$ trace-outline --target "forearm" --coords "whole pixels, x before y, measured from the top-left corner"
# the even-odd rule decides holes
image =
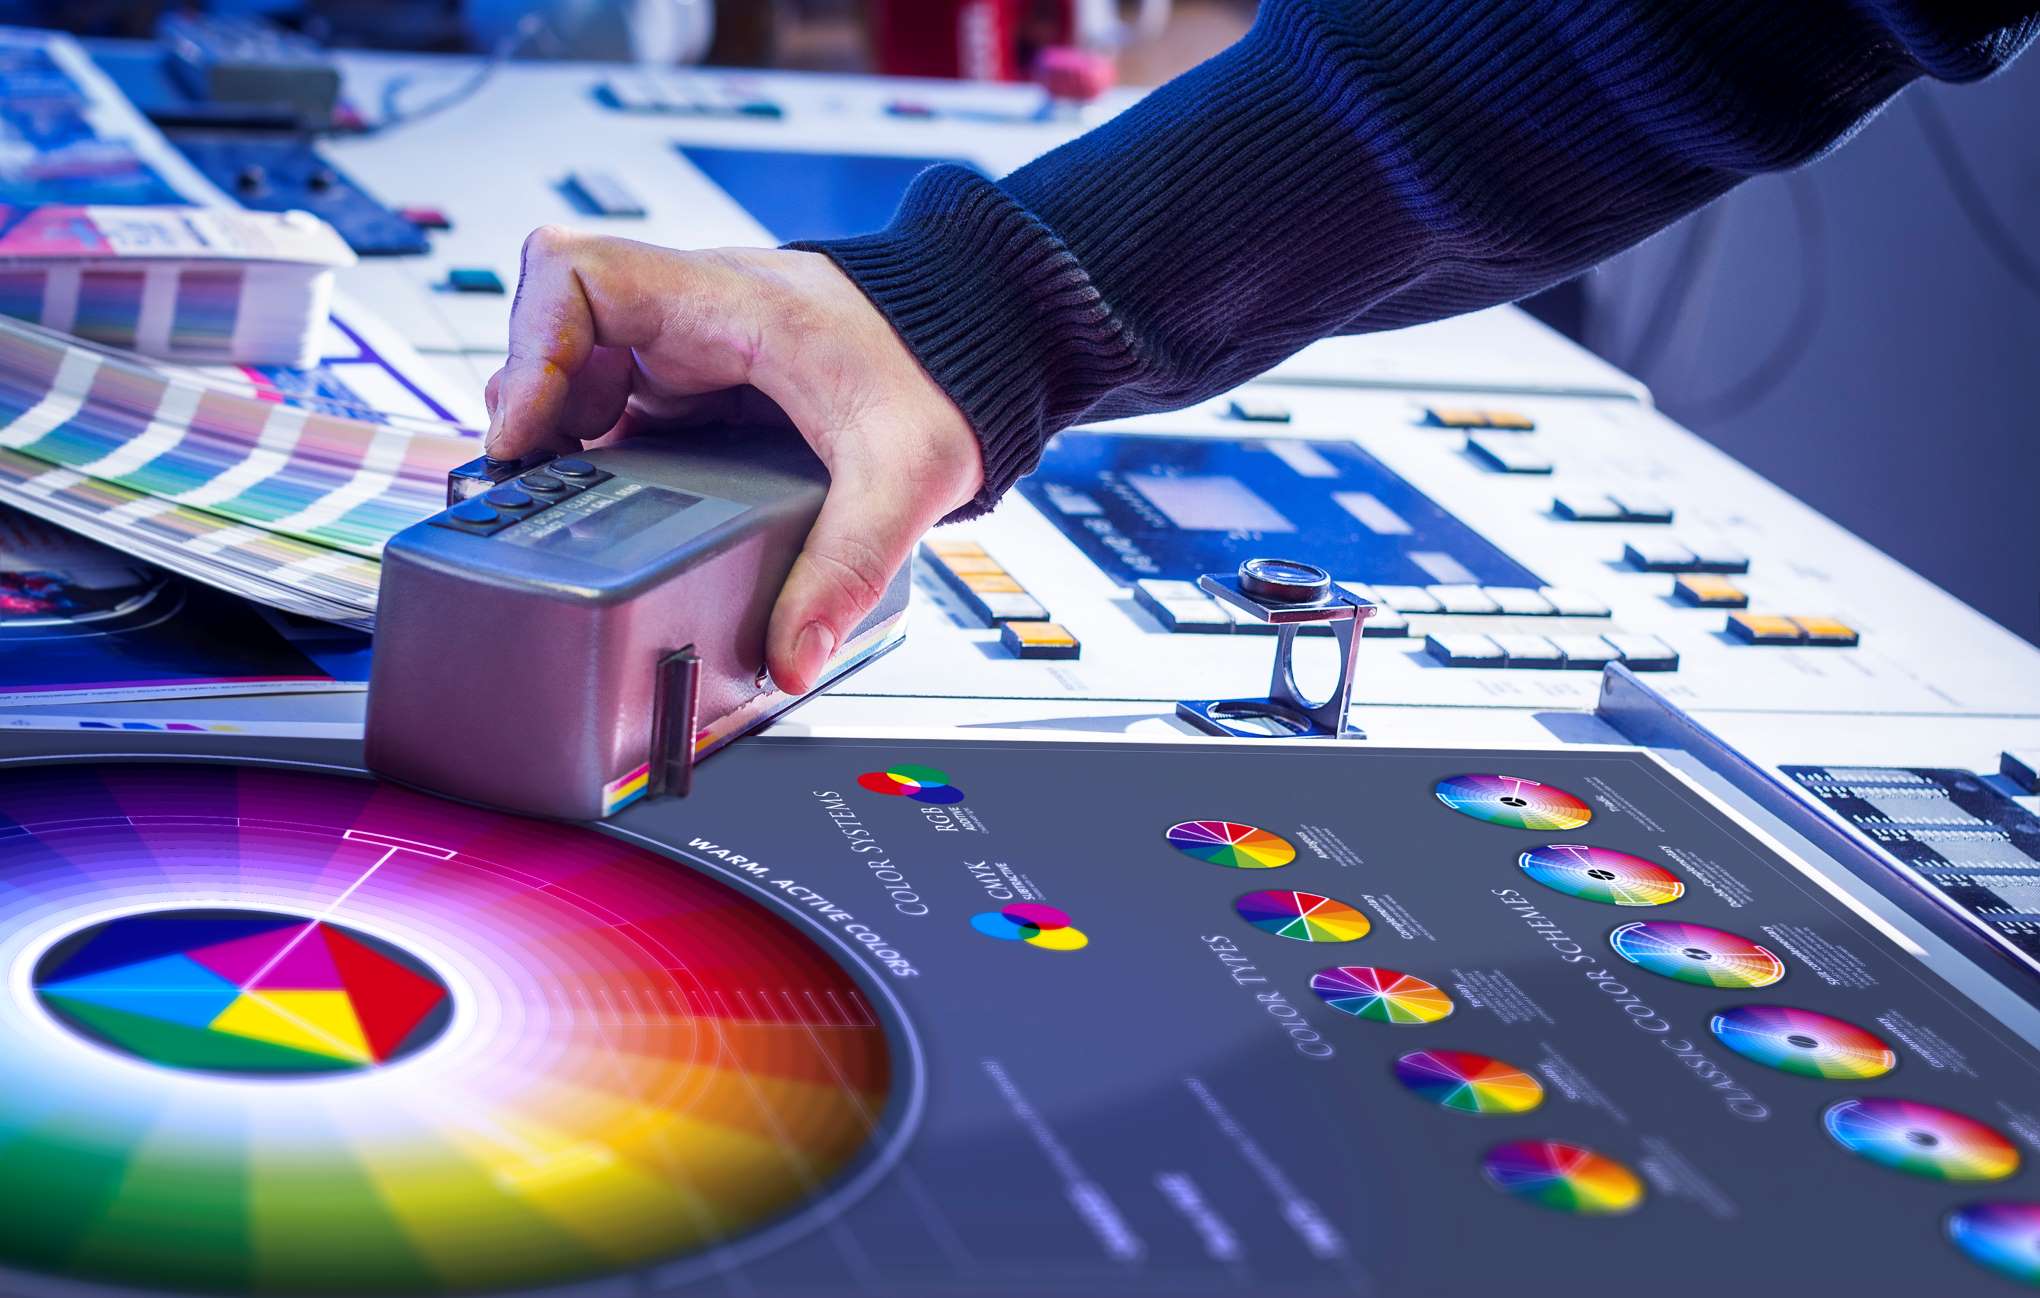
[[[985,508],[1034,463],[1046,437],[1078,420],[1180,406],[1229,388],[1320,336],[1404,326],[1515,299],[1565,278],[1658,230],[1754,173],[1795,165],[1831,146],[1906,83],[1921,75],[1970,80],[2004,64],[2033,33],[2033,20],[1886,0],[1704,0],[1683,4],[1267,1],[1250,36],[1224,54],[1153,93],[1120,117],[994,184],[960,168],[937,169],[919,180],[884,233],[822,245],[874,300],[976,428],[985,446]]]

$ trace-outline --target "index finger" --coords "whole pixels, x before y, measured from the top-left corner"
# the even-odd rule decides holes
[[[487,450],[493,456],[511,459],[541,448],[566,451],[577,448],[579,440],[561,425],[574,382],[600,347],[631,349],[655,339],[661,324],[655,296],[645,292],[650,248],[627,241],[583,235],[551,226],[535,229],[523,244],[518,290],[512,306],[507,361],[494,382]],[[599,425],[605,427],[621,414],[626,387],[608,395],[616,407]]]

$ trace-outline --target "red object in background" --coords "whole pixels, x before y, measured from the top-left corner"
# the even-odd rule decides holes
[[[883,75],[990,81],[1020,81],[1028,79],[1037,52],[1076,41],[1076,0],[870,0],[871,43],[876,70]]]

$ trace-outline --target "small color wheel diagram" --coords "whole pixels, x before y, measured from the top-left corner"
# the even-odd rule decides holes
[[[864,790],[889,796],[905,797],[918,802],[933,804],[952,804],[962,801],[964,793],[949,782],[948,772],[924,765],[902,764],[859,775],[857,782]]]
[[[1806,1009],[1769,1005],[1743,1005],[1724,1010],[1712,1017],[1710,1028],[1724,1044],[1751,1060],[1797,1075],[1832,1080],[1859,1080],[1883,1076],[1899,1062],[1892,1048],[1874,1033],[1841,1019]]]
[[[2011,1176],[2021,1164],[2018,1149],[1998,1131],[1961,1113],[1921,1102],[1879,1097],[1848,1099],[1831,1106],[1823,1117],[1828,1134],[1843,1148],[1881,1166],[1932,1179],[1959,1181],[1991,1181]]]
[[[1298,941],[1325,943],[1351,942],[1367,936],[1372,924],[1361,911],[1344,902],[1310,892],[1273,890],[1245,893],[1235,900],[1234,907],[1241,918],[1262,931]]]
[[[972,917],[971,926],[985,936],[1005,941],[1022,942],[1038,948],[1055,951],[1075,951],[1088,945],[1088,936],[1074,925],[1070,916],[1058,908],[1039,903],[1014,903],[997,911],[981,913]]]
[[[1178,850],[1201,861],[1229,868],[1248,869],[1274,868],[1289,865],[1296,857],[1295,849],[1289,841],[1273,833],[1250,825],[1218,820],[1200,820],[1176,823],[1166,831],[1166,839]]]
[[[327,921],[271,912],[200,909],[125,915],[72,933],[43,953],[32,976],[36,995],[48,1011],[86,1038],[146,1062],[180,1070],[264,1075],[355,1071],[390,1064],[426,1046],[443,1031],[449,1016],[448,988],[427,966],[394,946]]]
[[[2026,1285],[2040,1286],[2040,1203],[1999,1201],[1972,1203],[1951,1212],[1946,1227],[1950,1240],[1972,1260]]]
[[[1517,777],[1491,774],[1463,774],[1439,781],[1434,791],[1439,800],[1454,811],[1486,822],[1512,828],[1541,831],[1565,831],[1581,828],[1592,819],[1592,811],[1581,799],[1560,788]]]
[[[1571,844],[1554,844],[1530,849],[1521,855],[1519,865],[1531,879],[1545,886],[1580,899],[1622,906],[1657,906],[1677,900],[1684,894],[1684,884],[1671,872],[1647,859],[1610,849]]]
[[[1644,1199],[1644,1184],[1625,1164],[1581,1146],[1546,1140],[1523,1140],[1495,1146],[1484,1158],[1483,1171],[1491,1183],[1505,1192],[1555,1210],[1588,1215],[1614,1215],[1633,1211]]]
[[[1444,1108],[1478,1115],[1508,1115],[1529,1112],[1543,1101],[1544,1089],[1537,1079],[1514,1066],[1483,1054],[1452,1050],[1422,1050],[1397,1058],[1394,1067],[1396,1078],[1412,1092]]]
[[[1610,945],[1624,959],[1652,973],[1691,984],[1728,989],[1762,988],[1775,984],[1786,975],[1783,961],[1768,949],[1734,933],[1702,925],[1664,921],[1638,921],[1618,927],[1610,933]]]
[[[1425,979],[1392,969],[1367,966],[1337,966],[1318,971],[1311,977],[1311,989],[1332,1008],[1363,1019],[1399,1025],[1422,1025],[1440,1021],[1452,1013],[1455,1005],[1448,994]]]
[[[710,873],[582,827],[502,816],[361,778],[212,762],[16,765],[0,776],[0,1011],[0,1292],[332,1294],[428,1297],[512,1289],[639,1290],[717,1268],[729,1249],[765,1230],[813,1227],[894,1147],[895,1076],[886,1002],[858,978],[851,953]]]

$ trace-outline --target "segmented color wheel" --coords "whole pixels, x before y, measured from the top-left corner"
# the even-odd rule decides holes
[[[919,802],[933,804],[955,804],[965,796],[961,790],[950,784],[947,772],[925,765],[901,764],[880,771],[866,772],[858,777],[858,785],[868,791],[888,796],[905,797]]]
[[[1702,925],[1664,921],[1639,921],[1613,929],[1608,940],[1615,951],[1625,959],[1650,972],[1691,984],[1732,989],[1762,988],[1777,983],[1786,973],[1782,960],[1766,948],[1736,934]]]
[[[2010,1278],[2029,1285],[2040,1286],[2040,1203],[2004,1201],[1970,1203],[1951,1212],[1946,1227],[1950,1240],[1971,1259]]]
[[[1271,832],[1249,825],[1226,821],[1204,820],[1180,822],[1166,830],[1166,839],[1181,852],[1206,862],[1230,868],[1253,869],[1286,866],[1295,859],[1295,848],[1287,840]]]
[[[1441,988],[1421,978],[1388,968],[1363,966],[1340,966],[1320,970],[1311,977],[1311,989],[1332,1008],[1360,1018],[1400,1025],[1422,1025],[1442,1020],[1454,1011],[1454,1002]]]
[[[1588,823],[1593,815],[1586,803],[1563,789],[1514,776],[1487,774],[1463,774],[1440,781],[1435,787],[1436,796],[1446,806],[1465,815],[1497,825],[1528,830],[1574,830]]]
[[[1655,906],[1675,901],[1683,895],[1685,885],[1671,872],[1647,859],[1610,849],[1571,844],[1554,844],[1530,849],[1521,855],[1518,865],[1536,882],[1571,896],[1591,901],[1624,906]]]
[[[430,1044],[443,1031],[450,1014],[449,990],[434,971],[399,948],[329,921],[267,911],[205,908],[128,914],[76,931],[47,950],[37,962],[31,979],[40,1004],[83,1036],[148,1063],[191,1071],[254,1075],[358,1071],[392,1064]]]
[[[1235,909],[1242,919],[1263,931],[1298,941],[1328,943],[1350,942],[1366,936],[1371,928],[1371,921],[1359,910],[1344,902],[1310,892],[1275,890],[1248,892],[1235,900]]]
[[[418,1294],[607,1282],[619,1273],[684,1274],[763,1225],[820,1221],[857,1160],[881,1158],[893,1083],[887,1033],[858,982],[815,936],[714,877],[589,829],[503,817],[363,780],[214,763],[11,767],[0,779],[0,1117],[0,1292],[39,1291],[37,1276],[158,1292]]]
[[[1626,1165],[1583,1147],[1555,1141],[1525,1140],[1495,1146],[1484,1158],[1483,1169],[1490,1182],[1503,1191],[1553,1209],[1581,1214],[1608,1215],[1630,1212],[1642,1203],[1645,1185]]]
[[[2018,1149],[1998,1131],[1959,1112],[1924,1103],[1890,1098],[1850,1098],[1828,1108],[1823,1121],[1830,1136],[1845,1149],[1879,1165],[1933,1179],[1965,1181],[1998,1180],[2012,1175],[2021,1164]]]
[[[1406,1088],[1442,1107],[1471,1114],[1519,1114],[1535,1108],[1543,1101],[1544,1089],[1537,1079],[1512,1065],[1483,1054],[1452,1050],[1425,1050],[1404,1055],[1395,1062],[1395,1074]]]
[[[1713,1016],[1709,1027],[1724,1044],[1748,1058],[1789,1073],[1825,1079],[1857,1080],[1881,1076],[1891,1071],[1898,1062],[1895,1052],[1879,1036],[1844,1020],[1806,1009],[1769,1005],[1746,1005],[1729,1008]]]
[[[1015,903],[996,911],[977,914],[970,921],[973,928],[985,935],[999,940],[1021,942],[1040,948],[1057,951],[1074,951],[1089,945],[1088,936],[1074,925],[1070,916],[1058,908],[1039,903]]]

